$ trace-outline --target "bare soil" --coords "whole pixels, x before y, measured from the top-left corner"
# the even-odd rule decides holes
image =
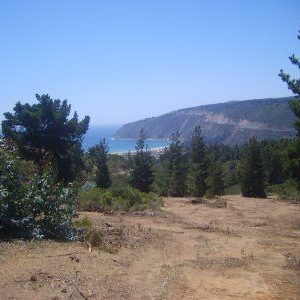
[[[81,242],[62,243],[51,241],[23,241],[19,240],[0,243],[0,299],[229,299],[300,299],[300,205],[269,199],[250,199],[237,196],[225,196],[227,206],[220,208],[211,204],[192,204],[188,199],[167,198],[161,213],[157,214],[118,215],[110,216],[99,213],[82,213],[81,216],[87,216],[93,223],[95,227],[107,226],[110,234],[105,236],[105,248],[96,248],[90,253],[86,245]]]

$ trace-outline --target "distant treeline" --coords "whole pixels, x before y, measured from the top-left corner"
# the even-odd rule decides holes
[[[200,127],[195,127],[193,138],[190,143],[183,143],[178,133],[173,134],[170,145],[158,159],[154,159],[145,147],[137,149],[137,155],[128,155],[128,157],[120,157],[110,154],[108,163],[111,171],[112,177],[125,183],[130,184],[143,191],[152,191],[160,195],[179,197],[185,196],[200,197],[204,196],[211,197],[228,193],[241,193],[245,196],[254,197],[265,197],[266,193],[281,189],[294,192],[296,187],[289,157],[289,150],[293,144],[294,140],[285,139],[278,141],[258,141],[253,138],[246,144],[239,146],[231,146],[219,144],[215,145],[204,145]],[[140,183],[141,179],[145,182]]]

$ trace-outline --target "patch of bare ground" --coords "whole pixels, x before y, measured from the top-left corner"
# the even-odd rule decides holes
[[[213,199],[208,203],[194,204],[187,199],[166,198],[162,213],[157,214],[140,212],[134,215],[112,215],[100,213],[82,213],[81,217],[85,216],[93,223],[93,230],[101,231],[101,242],[105,247],[93,247],[91,253],[84,242],[61,243],[52,241],[16,241],[0,243],[0,299],[164,299],[300,299],[300,205],[269,199],[253,199],[236,196],[226,196],[215,203]]]

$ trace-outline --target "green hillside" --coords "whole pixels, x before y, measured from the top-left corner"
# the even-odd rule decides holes
[[[191,136],[194,127],[200,125],[203,130],[204,136],[207,143],[241,144],[246,141],[249,137],[254,136],[260,139],[277,139],[285,137],[291,137],[295,135],[293,124],[295,119],[294,115],[289,107],[288,102],[291,98],[287,97],[284,98],[260,99],[241,101],[232,101],[224,103],[205,105],[178,110],[156,117],[148,118],[123,125],[115,134],[115,138],[119,138],[134,139],[138,137],[141,128],[145,129],[149,138],[156,139],[168,139],[174,131],[179,131],[184,140],[188,140]]]

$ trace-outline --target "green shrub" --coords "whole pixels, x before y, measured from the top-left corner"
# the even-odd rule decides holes
[[[296,185],[291,181],[286,181],[285,183],[278,185],[269,186],[267,190],[269,194],[270,193],[277,195],[279,199],[286,200],[290,200],[299,201],[300,203],[300,195]]]
[[[36,176],[28,188],[28,190],[22,201],[22,211],[23,217],[21,221],[22,225],[30,237],[37,238],[73,239],[73,232],[72,220],[76,213],[75,206],[74,191],[71,185],[67,188],[61,186],[53,181],[53,177],[49,174],[41,176]]]
[[[81,210],[86,210],[90,205],[105,206],[111,206],[112,193],[108,190],[106,190],[94,187],[86,190],[81,190],[78,195],[77,199],[78,207]]]
[[[17,231],[17,226],[19,221],[22,217],[20,210],[20,204],[24,191],[21,181],[21,176],[19,171],[18,158],[15,154],[14,148],[4,143],[4,141],[0,141],[0,236],[5,236],[10,234],[14,231]]]
[[[49,174],[41,176],[35,175],[31,182],[27,183],[22,182],[19,167],[19,158],[16,156],[14,147],[5,145],[3,140],[0,145],[0,237],[7,237],[18,236],[32,238],[73,238],[72,219],[75,214],[74,195],[72,187],[64,188],[54,182],[53,177]]]
[[[153,193],[143,193],[136,189],[132,187],[127,185],[123,186],[117,184],[108,189],[93,188],[88,190],[81,190],[77,198],[79,210],[85,210],[92,211],[94,210],[101,211],[102,208],[108,208],[112,210],[131,211],[141,210],[148,209],[156,209],[161,206],[162,202],[160,197]]]
[[[230,195],[237,195],[241,194],[241,190],[240,185],[232,185],[234,186],[227,187],[225,190],[225,194]]]
[[[86,216],[82,219],[79,219],[74,221],[73,223],[74,227],[79,228],[90,228],[92,227],[92,223]]]
[[[216,197],[216,194],[213,193],[212,190],[207,190],[205,194],[205,198],[208,199],[212,199]]]

